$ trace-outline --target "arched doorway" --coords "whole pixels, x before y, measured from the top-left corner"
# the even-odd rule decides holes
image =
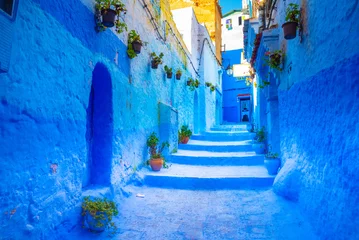
[[[87,110],[87,134],[86,134],[88,149],[88,155],[89,157],[87,166],[89,175],[87,184],[104,185],[109,185],[111,173],[112,151],[113,127],[113,114],[112,91],[112,83],[110,74],[104,64],[98,63],[93,71],[92,78],[92,83],[88,109]]]
[[[194,117],[193,121],[194,127],[194,133],[197,134],[199,133],[199,104],[198,95],[197,91],[195,91],[194,98],[194,113],[193,117]]]

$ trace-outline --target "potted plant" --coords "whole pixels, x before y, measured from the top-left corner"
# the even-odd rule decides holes
[[[198,88],[200,84],[199,80],[198,79],[192,80],[194,79],[190,78],[189,79],[187,82],[187,86],[189,86],[191,91],[194,91],[196,87],[197,88]]]
[[[192,83],[195,81],[191,78],[189,78],[186,83],[188,87],[189,86],[192,86]]]
[[[265,150],[265,145],[266,135],[265,128],[264,126],[257,131],[256,130],[256,134],[253,140],[255,141],[252,143],[252,147],[254,151],[258,154],[263,154]]]
[[[90,229],[91,231],[100,232],[104,231],[107,228],[116,228],[115,224],[112,221],[112,217],[118,215],[118,211],[115,203],[112,201],[106,199],[96,198],[91,199],[87,196],[82,204],[82,215],[84,218],[84,226]]]
[[[278,158],[279,154],[274,152],[268,151],[268,153],[266,153],[264,163],[267,169],[268,173],[268,174],[272,175],[276,175],[278,172],[278,168],[280,167],[281,161],[280,163],[280,158]]]
[[[179,142],[183,144],[187,144],[189,140],[189,139],[192,135],[192,131],[189,129],[187,125],[182,125],[181,129],[180,130],[179,132],[178,130]]]
[[[131,30],[128,35],[128,44],[127,53],[130,59],[132,59],[138,55],[141,51],[142,43],[142,39],[141,41],[140,36],[135,30]]]
[[[163,63],[162,59],[164,55],[165,54],[161,53],[157,56],[155,52],[152,52],[151,55],[152,59],[151,64],[152,69],[157,69],[159,64],[162,64]]]
[[[179,80],[180,80],[182,73],[181,69],[177,69],[176,74],[176,79]]]
[[[169,147],[169,143],[168,142],[164,142],[160,145],[162,146],[158,146],[159,142],[159,140],[155,133],[153,132],[149,137],[147,140],[147,145],[149,149],[150,157],[149,164],[151,167],[153,171],[160,171],[162,167],[165,167],[166,169],[166,164],[162,155],[162,151],[163,151],[165,147]]]
[[[211,87],[212,85],[212,83],[208,82],[205,83],[206,87]]]
[[[299,20],[299,16],[300,12],[298,4],[290,3],[287,8],[286,11],[286,18],[285,16],[286,24],[285,22],[282,26],[284,33],[284,38],[288,40],[292,39],[296,37],[296,31],[298,26]]]
[[[215,91],[216,87],[217,86],[213,85],[210,87],[210,91],[213,92]]]
[[[279,71],[282,71],[281,64],[283,60],[284,56],[284,54],[281,50],[277,50],[273,52],[268,51],[264,54],[270,58],[266,59],[266,62],[270,68],[275,69]]]
[[[121,33],[125,30],[127,30],[127,26],[126,23],[120,21],[119,18],[121,12],[125,12],[123,13],[126,14],[126,10],[124,2],[123,4],[120,0],[96,0],[96,10],[100,12],[102,16],[102,20],[103,21],[98,24],[100,29],[103,30],[115,26],[116,30],[117,33]]]
[[[170,68],[166,65],[165,64],[164,69],[165,71],[168,79],[171,79],[173,74],[172,69],[173,68]]]

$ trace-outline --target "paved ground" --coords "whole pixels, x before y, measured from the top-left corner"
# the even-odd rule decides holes
[[[294,203],[285,200],[277,196],[270,190],[261,191],[249,190],[195,191],[139,187],[131,188],[133,195],[119,203],[119,215],[115,221],[119,229],[117,234],[111,237],[115,239],[148,240],[180,240],[185,239],[228,240],[232,239],[237,240],[243,239],[248,240],[262,239],[287,240],[308,240],[317,239],[304,219],[299,212]],[[108,239],[107,233],[97,234],[89,233],[77,226],[71,234],[62,239]],[[145,194],[144,198],[135,197],[137,193]]]

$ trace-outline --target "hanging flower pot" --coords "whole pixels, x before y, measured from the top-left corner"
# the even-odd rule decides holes
[[[133,41],[132,43],[132,47],[136,54],[139,54],[141,51],[142,43],[138,41]]]
[[[155,52],[152,52],[151,55],[152,60],[151,61],[151,68],[153,69],[157,69],[159,64],[162,64],[163,60],[162,62],[162,59],[164,55],[165,54],[161,53],[157,56]]]
[[[106,9],[101,11],[102,19],[102,24],[106,27],[112,28],[115,24],[115,19],[117,14],[115,10],[110,9]]]
[[[173,74],[172,72],[168,73],[167,74],[167,78],[170,79],[172,78]]]
[[[177,73],[176,76],[176,80],[180,80],[181,76],[181,74]]]
[[[187,86],[191,86],[192,80],[188,80],[187,82]]]
[[[296,33],[298,24],[297,22],[286,22],[288,23],[284,23],[282,26],[284,33],[284,38],[287,40],[294,39],[296,37]]]
[[[153,69],[157,69],[159,64],[159,63],[154,60],[152,60],[151,63],[151,68]]]

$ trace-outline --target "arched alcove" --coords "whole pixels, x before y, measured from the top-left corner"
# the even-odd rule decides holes
[[[92,78],[92,83],[88,109],[87,112],[87,129],[88,155],[89,157],[88,162],[89,174],[88,183],[96,185],[110,185],[112,153],[113,127],[113,114],[112,91],[112,85],[111,76],[104,64],[98,63],[93,71]]]
[[[197,134],[199,133],[199,102],[198,95],[197,91],[195,91],[194,98],[194,109],[193,113],[195,114],[193,114],[194,120],[193,118],[194,129],[194,133]]]

